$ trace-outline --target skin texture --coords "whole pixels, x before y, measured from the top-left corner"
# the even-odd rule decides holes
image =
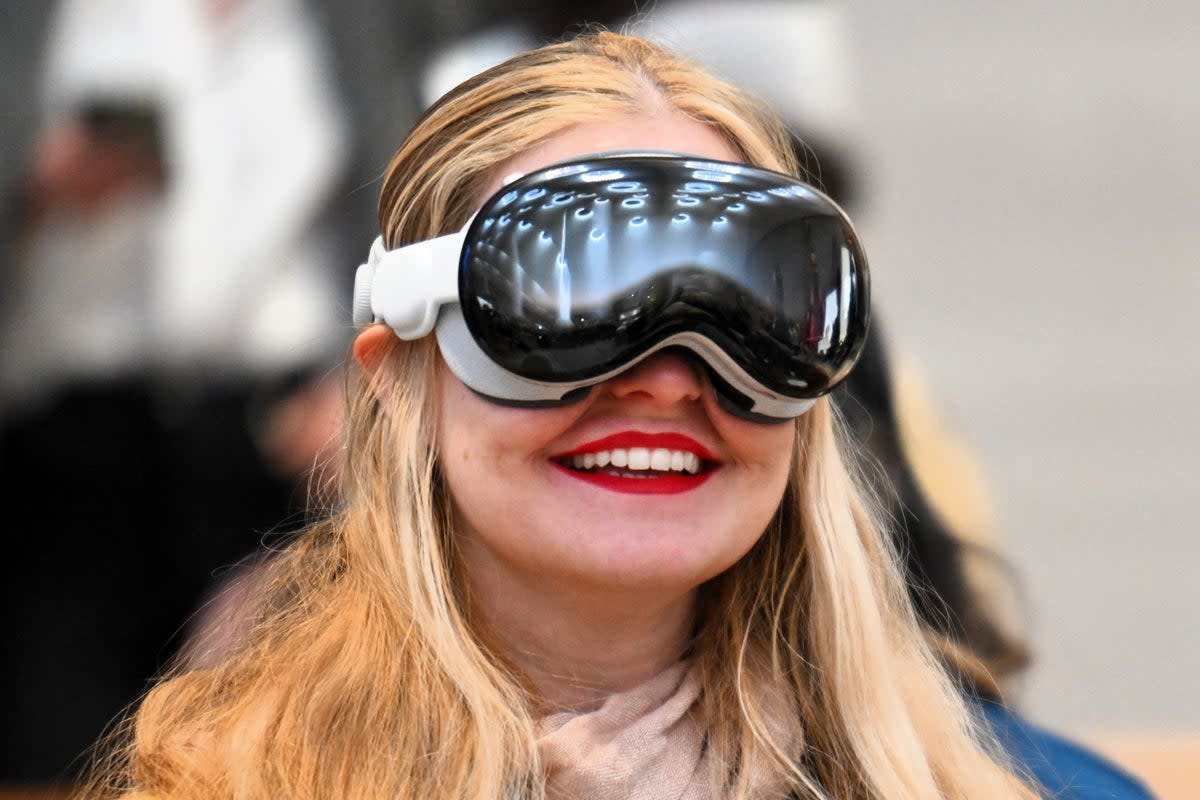
[[[658,672],[681,655],[692,627],[697,587],[735,563],[758,539],[782,498],[792,454],[794,426],[753,424],[722,411],[702,370],[687,358],[667,352],[655,356],[593,389],[586,399],[563,408],[530,410],[499,406],[472,393],[443,364],[440,369],[442,465],[456,506],[458,542],[470,584],[472,605],[509,657],[528,674],[551,707],[585,708]],[[576,479],[554,465],[554,457],[606,436],[626,431],[684,434],[706,447],[718,463],[714,473],[699,487],[679,494],[623,494]],[[628,148],[672,150],[723,160],[738,160],[723,139],[712,130],[674,111],[582,124],[567,129],[497,168],[489,194],[506,178],[576,155]],[[360,335],[355,354],[369,368],[371,351],[391,333],[378,325]]]

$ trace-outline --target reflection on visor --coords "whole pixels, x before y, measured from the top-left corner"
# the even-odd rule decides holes
[[[862,347],[867,318],[865,259],[849,221],[826,196],[786,175],[746,166],[684,158],[632,157],[584,161],[531,174],[506,187],[482,208],[468,233],[459,278],[463,312],[470,331],[486,354],[507,370],[532,380],[556,382],[582,381],[610,372],[667,338],[688,330],[708,338],[765,388],[786,397],[803,398],[825,393],[847,373]]]

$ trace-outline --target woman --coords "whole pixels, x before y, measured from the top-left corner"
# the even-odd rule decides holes
[[[776,173],[793,170],[787,136],[771,115],[740,93],[640,40],[602,33],[524,54],[462,85],[426,113],[390,164],[380,198],[381,239],[359,281],[358,315],[386,322],[364,327],[354,342],[341,508],[281,550],[255,577],[245,615],[148,695],[129,728],[129,745],[110,772],[108,790],[161,798],[493,798],[1036,797],[938,663],[907,597],[897,560],[842,463],[828,401],[818,397],[846,374],[863,342],[866,275],[853,236],[836,211],[777,235],[838,242],[837,293],[774,293],[779,331],[746,328],[760,301],[746,282],[719,283],[720,268],[671,267],[613,301],[622,314],[596,322],[575,302],[613,277],[569,269],[579,251],[608,235],[637,265],[681,242],[699,264],[710,257],[671,228],[730,180],[758,181],[710,225],[755,226],[759,211],[732,219],[755,202],[820,206],[827,201]],[[672,311],[664,296],[688,297],[687,328],[654,353],[635,352],[638,315]],[[809,344],[802,389],[788,395],[770,371],[787,352],[754,362],[775,335]],[[506,243],[497,230],[516,230],[561,199],[578,216]],[[692,169],[669,197],[639,184],[640,175],[677,176]],[[793,300],[830,324],[805,329],[783,306]],[[769,277],[822,286],[802,270]],[[471,267],[454,277],[459,251],[472,253]]]

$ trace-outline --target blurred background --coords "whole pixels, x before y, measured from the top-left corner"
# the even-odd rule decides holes
[[[1035,662],[1015,687],[1015,699],[1032,717],[1150,766],[1175,756],[1173,797],[1200,797],[1200,690],[1200,560],[1188,500],[1199,485],[1191,451],[1200,438],[1197,304],[1200,300],[1200,154],[1200,98],[1193,76],[1200,74],[1200,9],[1186,1],[1093,4],[1019,1],[1000,4],[851,4],[849,10],[864,159],[864,235],[896,345],[920,364],[937,406],[972,448],[985,472],[1000,544],[1020,575],[1021,607]]]
[[[377,177],[417,113],[462,78],[585,21],[652,35],[767,98],[810,148],[810,166],[854,216],[871,257],[878,307],[896,364],[906,442],[922,480],[954,530],[1004,557],[977,576],[1033,659],[1006,683],[1010,700],[1033,720],[1086,741],[1142,774],[1167,798],[1200,793],[1191,765],[1200,757],[1200,546],[1190,534],[1191,450],[1200,440],[1200,360],[1193,351],[1200,254],[1200,94],[1200,14],[1188,0],[1141,3],[900,4],[798,0],[530,3],[519,14],[497,0],[62,0],[0,8],[0,464],[9,564],[1,612],[6,638],[0,720],[20,744],[4,748],[0,790],[62,788],[84,762],[79,755],[205,617],[192,614],[270,532],[285,532],[304,522],[312,467],[327,455],[336,434],[338,365],[349,338],[349,284],[374,235]]]

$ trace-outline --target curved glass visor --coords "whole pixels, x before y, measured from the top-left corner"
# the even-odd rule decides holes
[[[495,364],[523,378],[544,383],[576,383],[612,373],[663,342],[685,334],[708,339],[765,389],[787,398],[811,398],[826,393],[849,372],[864,344],[868,318],[868,274],[864,254],[849,220],[827,196],[787,175],[748,166],[683,157],[630,156],[579,161],[531,173],[506,186],[486,203],[467,230],[460,264],[458,293],[465,322],[478,346]]]

